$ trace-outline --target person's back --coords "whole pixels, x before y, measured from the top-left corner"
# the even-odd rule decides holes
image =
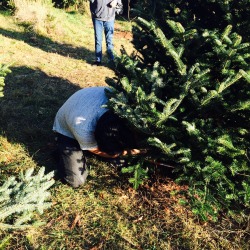
[[[107,110],[101,106],[107,102],[107,98],[105,92],[106,87],[90,87],[78,91],[71,96],[63,105],[59,110],[56,115],[53,127],[54,131],[68,137],[76,139],[80,145],[82,150],[88,150],[92,148],[96,148],[97,144],[94,135],[96,124],[99,119]]]

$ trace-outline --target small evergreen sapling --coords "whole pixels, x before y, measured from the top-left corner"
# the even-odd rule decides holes
[[[34,170],[33,168],[26,170],[26,172],[20,174],[19,178],[12,176],[7,179],[0,188],[0,229],[24,229],[31,225],[28,223],[32,218],[36,210],[42,215],[43,211],[51,206],[51,202],[48,201],[50,194],[48,190],[54,183],[54,179],[52,179],[55,173],[51,172],[45,175],[45,168],[41,167],[37,174],[33,174]]]

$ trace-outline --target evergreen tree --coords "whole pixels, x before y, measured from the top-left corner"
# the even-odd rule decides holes
[[[153,166],[148,162],[153,160],[162,162],[175,167],[176,181],[180,183],[187,183],[189,187],[189,196],[194,212],[206,219],[210,216],[217,218],[219,211],[233,212],[242,211],[250,206],[250,82],[249,51],[250,45],[243,36],[234,31],[242,24],[237,22],[235,26],[221,22],[210,24],[194,18],[189,22],[189,9],[184,8],[177,11],[183,15],[168,19],[174,6],[185,1],[152,1],[163,7],[158,12],[164,13],[153,20],[148,21],[143,18],[137,18],[134,33],[134,43],[137,51],[130,56],[124,50],[121,56],[117,58],[120,77],[118,84],[113,80],[108,81],[109,85],[113,87],[113,92],[107,92],[109,99],[108,107],[120,116],[126,119],[131,126],[147,138],[145,146],[151,149],[146,159],[138,159],[139,163],[123,170],[134,174],[130,180],[137,188],[148,170]],[[196,4],[189,3],[192,11],[201,4],[204,11],[204,17],[211,15],[210,5],[214,1],[197,1]],[[223,3],[232,5],[232,1],[216,1],[221,7]],[[240,1],[241,4],[246,3],[249,8],[249,1]],[[215,12],[215,20],[220,19]]]
[[[28,222],[32,219],[35,211],[37,211],[42,214],[44,210],[51,206],[51,202],[47,201],[50,196],[50,192],[47,190],[54,184],[54,180],[52,178],[54,174],[51,171],[49,174],[45,174],[45,169],[43,166],[36,175],[33,175],[34,169],[28,169],[25,173],[21,173],[18,179],[13,176],[9,177],[3,184],[0,188],[0,229],[25,229],[29,226]]]

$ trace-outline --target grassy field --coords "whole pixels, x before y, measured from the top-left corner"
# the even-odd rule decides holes
[[[147,250],[208,249],[224,249],[231,250],[250,249],[250,224],[249,218],[236,222],[222,216],[218,222],[203,222],[194,217],[189,209],[180,205],[176,192],[185,187],[178,186],[170,179],[159,174],[157,169],[154,177],[135,192],[128,183],[126,176],[103,162],[93,157],[89,161],[91,169],[87,184],[78,189],[74,189],[61,183],[58,179],[51,189],[53,206],[41,215],[36,214],[36,219],[43,222],[43,226],[30,228],[24,231],[6,231],[0,228],[0,249],[52,249],[87,249],[91,250],[106,249],[122,250],[137,249]],[[107,64],[106,56],[102,67],[97,67],[92,65],[94,58],[94,45],[93,30],[91,20],[87,12],[83,15],[62,11],[49,6],[38,6],[34,9],[46,14],[40,16],[26,6],[13,15],[7,12],[0,12],[0,58],[2,63],[9,64],[12,71],[6,78],[5,97],[0,99],[0,180],[1,184],[9,175],[17,175],[21,170],[31,167],[38,169],[43,165],[47,171],[55,170],[55,163],[51,154],[54,148],[52,125],[55,114],[64,101],[73,93],[79,89],[90,86],[106,86],[105,78],[115,78],[115,73]],[[133,51],[131,29],[131,23],[125,20],[116,21],[114,40],[115,48],[118,54],[122,44],[129,52]],[[32,18],[26,13],[33,13]]]

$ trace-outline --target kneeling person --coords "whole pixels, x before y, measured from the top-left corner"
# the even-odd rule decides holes
[[[88,170],[86,162],[86,151],[87,151],[105,158],[115,158],[129,154],[139,154],[141,150],[135,149],[136,145],[134,135],[134,133],[128,129],[123,120],[121,119],[111,111],[102,107],[108,100],[105,93],[105,87],[91,87],[89,88],[81,89],[72,95],[62,106],[57,113],[54,121],[53,130],[56,134],[57,141],[58,163],[58,170],[62,177],[73,187],[78,187],[85,182],[88,174]]]

